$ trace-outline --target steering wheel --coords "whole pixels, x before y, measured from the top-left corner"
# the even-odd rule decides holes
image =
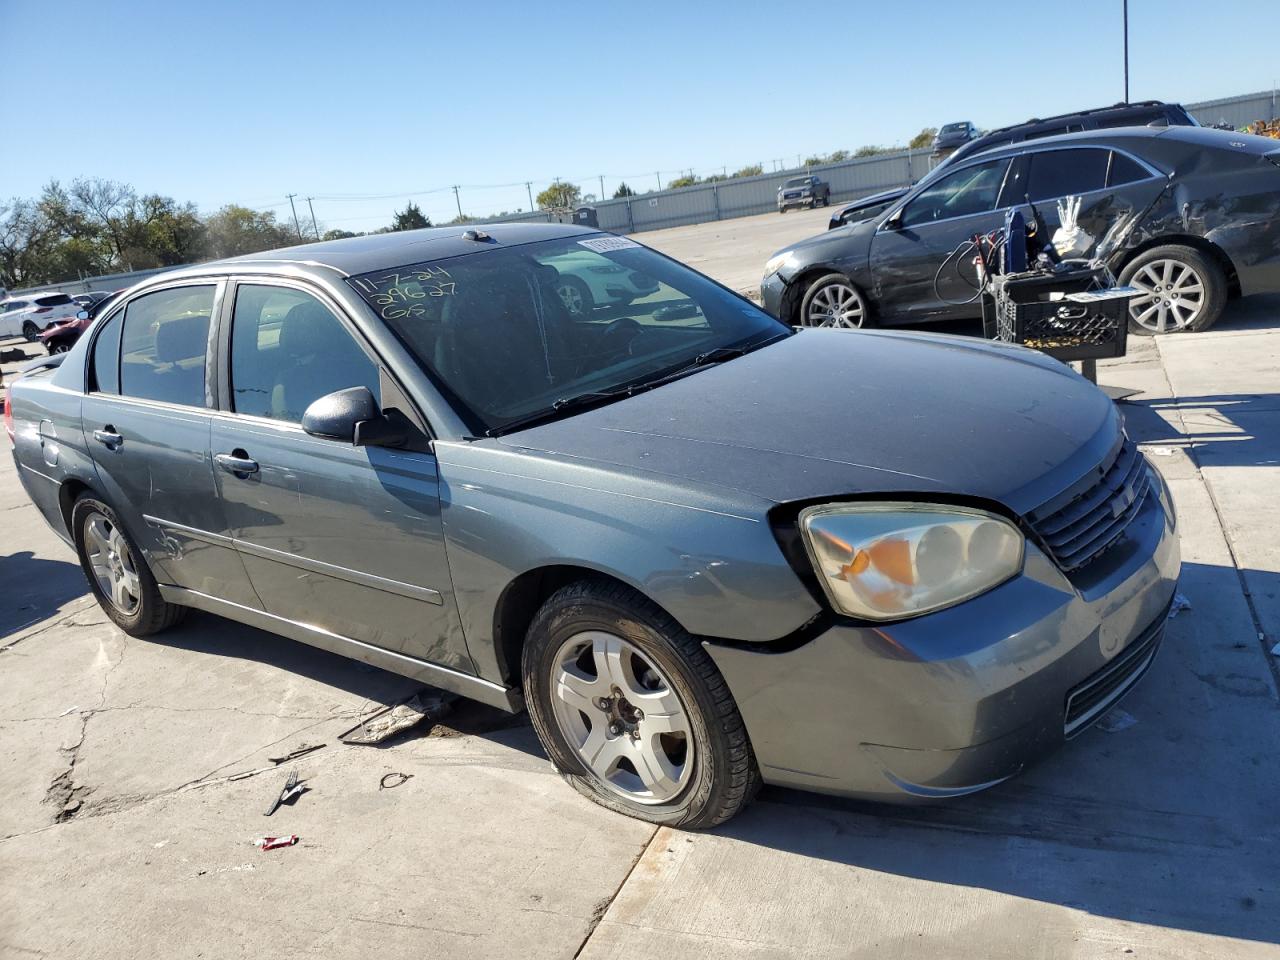
[[[644,330],[635,319],[628,317],[622,317],[608,323],[600,335],[600,344],[602,352],[614,353],[618,354],[629,353],[632,343]]]

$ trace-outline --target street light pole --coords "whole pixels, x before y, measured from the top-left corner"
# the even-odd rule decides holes
[[[1124,57],[1124,99],[1125,103],[1129,103],[1129,38],[1128,0],[1123,0],[1123,18],[1124,22],[1123,29]]]
[[[297,194],[292,193],[287,195],[287,197],[290,203],[296,230],[299,239],[303,238],[298,219],[295,205],[294,204],[294,198]]]

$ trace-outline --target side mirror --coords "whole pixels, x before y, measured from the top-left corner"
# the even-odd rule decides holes
[[[307,434],[320,438],[346,442],[358,446],[400,446],[407,438],[405,430],[385,416],[367,387],[360,386],[339,390],[319,398],[309,405],[303,415],[301,426]]]
[[[83,320],[88,319],[89,315],[88,310],[80,309],[76,314],[76,320]]]
[[[900,229],[902,225],[901,220],[902,211],[900,209],[882,223],[882,228],[888,230],[896,230]]]

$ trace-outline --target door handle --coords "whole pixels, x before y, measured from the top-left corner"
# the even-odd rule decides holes
[[[109,424],[100,429],[93,431],[93,436],[96,441],[102,444],[110,450],[116,450],[123,442],[123,438],[115,429],[112,425]]]
[[[214,458],[215,463],[222,469],[241,479],[245,479],[259,472],[259,464],[248,456],[243,450],[236,450],[229,454],[217,454]]]

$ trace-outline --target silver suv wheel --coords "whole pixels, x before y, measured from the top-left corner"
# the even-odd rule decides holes
[[[1204,280],[1190,264],[1175,259],[1158,259],[1144,265],[1128,280],[1130,285],[1139,289],[1142,293],[1130,300],[1130,313],[1135,323],[1156,333],[1172,332],[1190,327],[1200,315],[1205,303],[1206,293]]]
[[[663,672],[639,648],[620,636],[602,631],[586,631],[572,636],[560,646],[552,664],[551,686],[554,714],[561,732],[581,761],[608,789],[635,803],[656,804],[670,801],[686,787],[694,767],[694,741],[686,709]]]

